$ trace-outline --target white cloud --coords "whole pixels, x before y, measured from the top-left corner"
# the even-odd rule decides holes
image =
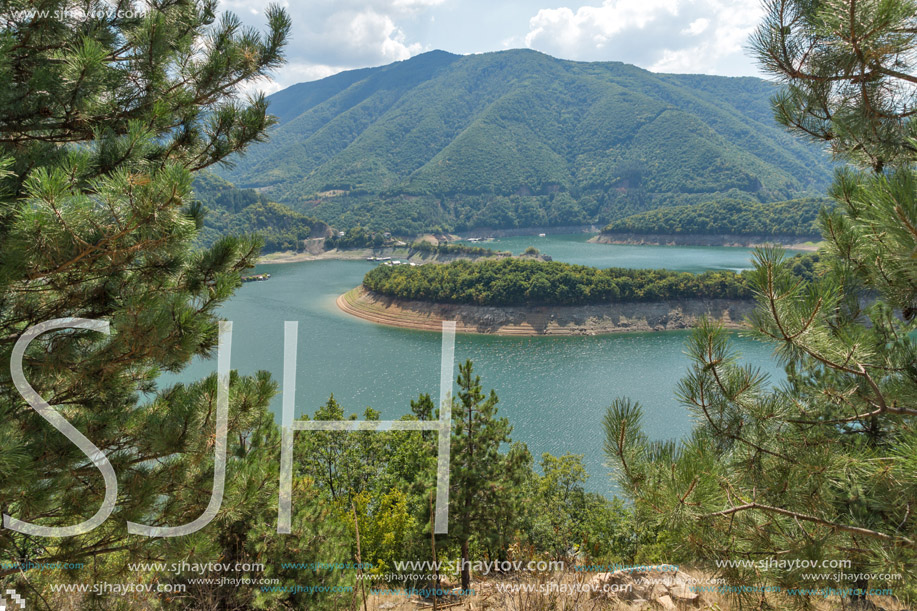
[[[690,23],[688,27],[682,32],[697,36],[698,35],[704,32],[708,28],[710,24],[710,20],[706,18],[699,18]]]
[[[608,41],[611,37],[625,30],[643,28],[662,14],[677,14],[678,4],[677,0],[608,0],[601,6],[583,6],[574,11],[567,7],[540,10],[530,21],[530,31],[526,37],[527,46],[534,47],[540,44],[554,47],[569,53],[578,54],[587,53],[589,49]]]
[[[262,91],[266,96],[276,92],[292,84],[317,80],[331,76],[341,71],[340,67],[317,64],[297,62],[288,62],[281,68],[282,74],[282,81],[275,78],[262,80],[251,84],[242,91],[252,94]]]
[[[352,68],[385,64],[408,58],[426,50],[420,42],[409,40],[399,21],[415,19],[425,11],[442,3],[446,0],[308,0],[280,2],[290,15],[293,25],[286,53],[288,62],[275,76],[274,80],[257,84],[255,88],[269,93],[304,80],[312,80]],[[264,29],[263,12],[271,0],[221,0],[220,9],[234,12],[246,22],[260,29]]]
[[[423,50],[419,43],[407,44],[405,34],[396,24],[391,16],[370,10],[357,12],[347,12],[335,13],[325,21],[326,30],[316,34],[310,45],[314,51],[323,54],[329,54],[340,63],[352,65],[363,65],[385,63],[405,59]]]
[[[743,46],[762,17],[759,0],[605,0],[600,6],[586,5],[575,8],[566,7],[541,9],[530,20],[528,33],[525,39],[526,46],[565,58],[584,60],[612,60],[633,63],[655,71],[731,74],[748,72],[748,60],[743,54]]]
[[[397,9],[408,11],[422,10],[442,4],[446,0],[395,0],[391,5]]]
[[[287,52],[288,64],[276,72],[274,81],[263,81],[254,87],[269,93],[296,83],[319,78],[347,69],[381,65],[401,60],[436,47],[461,52],[477,52],[525,46],[562,58],[590,61],[625,61],[656,71],[705,73],[733,75],[754,73],[754,68],[743,48],[762,15],[760,0],[550,0],[515,0],[501,3],[490,0],[279,0],[291,16],[293,26]],[[233,11],[247,24],[264,29],[264,11],[271,0],[221,0],[220,9]]]

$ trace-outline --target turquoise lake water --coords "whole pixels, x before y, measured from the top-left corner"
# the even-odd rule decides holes
[[[584,454],[590,477],[587,488],[610,495],[615,490],[604,466],[602,418],[614,397],[627,396],[644,405],[646,433],[653,439],[679,438],[691,430],[691,414],[674,398],[675,385],[690,365],[683,348],[689,332],[623,334],[588,337],[518,338],[459,334],[456,340],[456,362],[471,358],[486,390],[494,387],[500,399],[499,412],[513,423],[512,439],[526,442],[537,461],[542,452]],[[271,372],[279,383],[283,377],[283,321],[299,321],[299,354],[296,404],[297,414],[312,413],[333,393],[348,413],[362,413],[367,405],[382,412],[383,419],[394,419],[409,412],[409,401],[424,392],[438,397],[441,336],[437,333],[405,330],[376,325],[347,315],[336,309],[335,298],[359,284],[372,262],[330,260],[289,264],[261,265],[255,271],[272,273],[270,281],[243,285],[220,313],[234,324],[232,367],[244,375],[262,369]],[[664,268],[691,271],[750,268],[751,250],[731,248],[602,245],[586,243],[588,235],[504,238],[486,246],[519,253],[531,244],[558,260],[597,266]],[[773,360],[771,347],[734,334],[736,345],[746,360],[779,378],[783,376]],[[179,376],[171,376],[163,382],[195,380],[215,370],[215,362],[196,361]],[[279,419],[281,396],[276,396],[271,407]]]
[[[559,261],[598,267],[663,268],[681,271],[731,270],[738,271],[749,268],[753,249],[739,248],[656,246],[590,244],[586,241],[592,236],[584,234],[573,235],[517,236],[497,239],[477,244],[483,247],[521,254],[529,245]]]

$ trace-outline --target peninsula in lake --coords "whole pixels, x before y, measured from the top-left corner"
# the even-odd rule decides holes
[[[728,328],[739,328],[754,305],[751,291],[742,275],[731,271],[713,271],[696,274],[663,270],[605,269],[521,257],[501,260],[457,261],[446,264],[408,265],[383,264],[368,273],[360,286],[338,298],[337,305],[345,312],[376,323],[414,329],[439,330],[442,320],[456,320],[458,332],[508,335],[592,335],[617,332],[685,329],[694,326],[704,317],[716,320]]]

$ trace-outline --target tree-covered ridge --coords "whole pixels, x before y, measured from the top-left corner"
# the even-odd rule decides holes
[[[640,213],[612,222],[602,230],[607,233],[666,234],[670,235],[685,234],[709,235],[713,234],[817,237],[821,235],[818,225],[818,213],[824,207],[833,207],[830,200],[822,198],[802,198],[782,202],[770,203],[759,203],[730,199],[705,203],[661,208]]]
[[[265,203],[270,201],[255,190],[251,189],[240,189],[230,182],[209,171],[202,171],[195,174],[193,184],[194,197],[199,201],[209,210],[218,210],[233,213],[239,212],[245,208],[256,203]]]
[[[792,139],[778,128],[768,110],[775,87],[761,80],[655,74],[621,63],[584,63],[559,60],[533,51],[520,50],[464,56],[433,52],[387,66],[356,71],[294,86],[270,96],[270,110],[280,118],[270,140],[241,158],[224,175],[243,187],[263,188],[271,198],[345,229],[356,224],[392,231],[481,226],[510,226],[604,222],[661,205],[696,203],[726,196],[753,201],[775,201],[817,191],[826,185],[830,175],[828,158],[820,151]]]
[[[364,277],[363,286],[373,292],[403,299],[443,303],[495,306],[557,305],[563,306],[601,304],[619,302],[648,302],[696,298],[750,299],[752,295],[743,276],[731,271],[714,271],[697,274],[664,270],[645,270],[618,268],[600,269],[579,265],[523,259],[504,259],[472,262],[462,260],[444,264],[432,264],[417,266],[381,266],[372,270]]]
[[[478,246],[454,243],[445,243],[441,242],[436,244],[426,241],[419,241],[411,244],[410,248],[412,252],[416,252],[433,255],[463,255],[479,257],[494,256],[502,256],[509,257],[513,255],[510,251],[498,251],[489,248]]]
[[[433,242],[422,240],[414,241],[409,244],[390,235],[392,234],[375,231],[371,231],[360,226],[355,226],[344,232],[333,233],[325,239],[324,246],[326,250],[338,249],[340,250],[367,249],[371,248],[375,251],[386,248],[397,248],[406,249],[408,257],[418,254],[434,256],[452,255],[477,257],[494,256],[512,256],[509,251],[499,251],[475,245],[443,242]]]
[[[311,237],[323,237],[330,228],[323,222],[296,212],[281,204],[273,202],[252,189],[241,189],[209,172],[200,172],[195,177],[193,185],[195,199],[205,207],[204,224],[197,242],[208,246],[223,236],[232,235],[236,236],[257,234],[263,241],[262,253],[268,253],[301,249],[304,240]]]

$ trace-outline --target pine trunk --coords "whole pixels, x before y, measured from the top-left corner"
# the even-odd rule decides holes
[[[462,565],[461,575],[462,589],[466,591],[470,590],[470,578],[471,580],[470,571],[469,548],[469,543],[467,538],[464,538],[461,545]]]

